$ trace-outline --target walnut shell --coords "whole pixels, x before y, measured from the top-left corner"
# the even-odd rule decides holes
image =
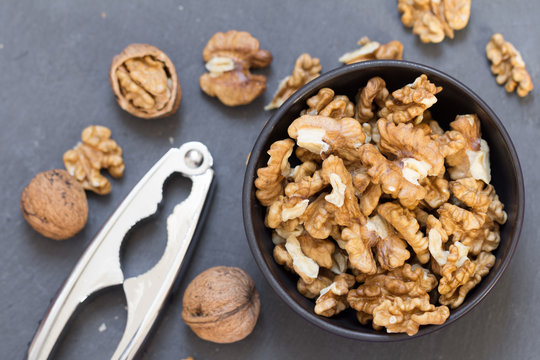
[[[217,343],[232,343],[243,339],[251,333],[256,323],[260,310],[260,301],[258,293],[250,276],[240,268],[217,266],[206,270],[193,279],[184,292],[182,316],[185,322],[200,338]]]
[[[82,186],[68,173],[63,170],[56,169],[38,173],[31,181],[27,187],[23,190],[20,201],[21,210],[24,217],[31,227],[46,237],[57,240],[63,240],[72,237],[76,234],[85,226],[88,215],[88,207],[86,195]]]
[[[120,107],[131,114],[140,118],[151,119],[164,117],[174,114],[178,109],[181,98],[181,89],[175,66],[166,54],[154,46],[146,44],[130,44],[119,54],[113,58],[109,74],[110,83],[114,94]],[[139,60],[137,69],[128,69],[127,62]],[[158,67],[163,67],[164,73],[156,69],[152,70],[152,64],[145,63],[147,58],[149,62]],[[124,76],[127,83],[122,83]],[[119,71],[123,77],[119,79]]]

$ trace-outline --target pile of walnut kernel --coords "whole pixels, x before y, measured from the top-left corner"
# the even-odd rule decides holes
[[[451,309],[460,306],[469,291],[477,285],[494,264],[495,257],[491,252],[497,248],[500,240],[499,226],[506,222],[507,216],[490,180],[489,146],[482,138],[479,119],[475,114],[458,115],[445,132],[432,117],[428,109],[438,101],[436,95],[442,90],[422,75],[412,83],[390,93],[383,78],[373,77],[359,91],[354,103],[347,96],[337,95],[330,88],[323,88],[306,102],[308,106],[288,128],[289,138],[275,142],[270,146],[268,165],[257,170],[256,195],[261,204],[267,207],[265,225],[272,229],[275,261],[299,276],[297,288],[306,297],[316,299],[314,312],[322,316],[333,316],[350,307],[355,310],[360,324],[371,323],[374,329],[386,329],[388,333],[400,332],[415,335],[420,325],[445,323]],[[289,161],[294,153],[300,164],[293,167]]]

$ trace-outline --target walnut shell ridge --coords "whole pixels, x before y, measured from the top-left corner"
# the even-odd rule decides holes
[[[249,275],[241,269],[233,267],[217,266],[206,270],[193,279],[184,292],[182,316],[185,322],[200,338],[217,343],[232,343],[243,339],[251,333],[256,323],[260,310],[260,299],[253,281]]]
[[[85,226],[88,215],[88,207],[86,195],[82,186],[68,173],[64,170],[56,169],[38,173],[31,181],[21,194],[20,205],[22,214],[31,227],[46,237],[57,240],[63,240],[72,237],[76,234]]]

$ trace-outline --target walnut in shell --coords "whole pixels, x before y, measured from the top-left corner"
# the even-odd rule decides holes
[[[154,46],[146,44],[131,44],[113,58],[110,70],[109,77],[112,89],[120,107],[135,116],[147,119],[151,119],[169,116],[176,112],[179,106],[181,97],[181,88],[174,65],[166,54]]]
[[[85,226],[88,215],[88,206],[86,196],[83,188],[73,177],[63,170],[56,169],[39,173],[33,178],[27,187],[23,190],[20,201],[20,205],[22,213],[29,225],[44,236],[57,240],[63,240],[72,237],[76,234]]]
[[[185,322],[200,338],[217,343],[232,343],[243,339],[251,333],[256,323],[260,310],[260,299],[253,281],[248,274],[241,269],[233,267],[217,266],[206,270],[193,279],[184,292],[182,316]]]

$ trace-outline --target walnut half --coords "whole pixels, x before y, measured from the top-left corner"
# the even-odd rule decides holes
[[[359,49],[346,53],[339,58],[339,61],[348,65],[349,64],[360,62],[368,60],[385,59],[402,60],[403,49],[403,45],[400,41],[394,40],[382,45],[378,42],[372,41],[367,37],[364,37],[358,41]]]
[[[156,47],[146,44],[130,44],[118,55],[113,58],[110,70],[109,77],[113,92],[121,108],[133,115],[141,118],[150,119],[165,117],[171,115],[176,112],[179,106],[181,97],[181,89],[175,67],[167,55]]]
[[[67,151],[63,157],[64,165],[69,174],[82,184],[83,188],[94,192],[101,195],[108,194],[111,190],[111,184],[100,172],[102,168],[108,169],[109,173],[116,178],[122,177],[125,168],[122,156],[122,149],[111,137],[111,130],[103,126],[89,126],[82,131],[81,138],[82,142],[80,142],[72,149]]]
[[[209,96],[217,96],[222,103],[228,106],[236,106],[249,104],[266,90],[266,77],[262,75],[252,75],[249,68],[259,68],[268,66],[272,60],[272,56],[269,51],[260,49],[259,41],[247,32],[232,30],[225,33],[219,32],[212,36],[203,51],[203,56],[208,72],[202,75],[199,81],[201,89]]]
[[[496,82],[500,85],[504,84],[507,92],[511,92],[515,90],[520,97],[526,96],[533,88],[533,84],[529,74],[526,69],[525,64],[521,55],[512,44],[504,40],[502,34],[496,33],[491,38],[486,47],[486,54],[488,58],[492,63],[491,68],[492,73],[496,76]]]
[[[471,0],[398,0],[398,11],[402,13],[401,20],[404,25],[413,29],[413,33],[419,36],[421,41],[425,43],[438,43],[444,40],[447,35],[450,39],[454,38],[454,30],[460,30],[467,26],[470,15]]]
[[[292,74],[282,79],[272,100],[264,109],[266,110],[270,110],[278,108],[293,94],[302,86],[319,76],[322,69],[319,59],[311,57],[308,53],[303,53],[297,59]]]

